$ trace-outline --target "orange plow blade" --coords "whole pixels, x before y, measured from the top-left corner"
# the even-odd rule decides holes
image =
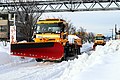
[[[64,48],[60,43],[56,42],[49,42],[41,43],[37,43],[31,42],[33,43],[23,43],[11,44],[11,51],[12,55],[26,57],[38,58],[42,59],[51,60],[58,60],[62,58],[64,54]]]

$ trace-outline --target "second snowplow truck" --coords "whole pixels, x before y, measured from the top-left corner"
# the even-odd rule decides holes
[[[67,31],[66,33],[66,28],[68,28],[68,26],[65,20],[59,19],[44,19],[46,20],[41,20],[37,22],[36,27],[34,32],[33,37],[34,42],[18,43],[11,43],[11,49],[12,55],[24,57],[29,57],[34,58],[37,60],[35,61],[46,60],[54,61],[59,60],[65,60],[70,56],[74,56],[80,54],[80,47],[82,46],[81,41],[81,39],[75,35],[69,35]]]
[[[96,34],[93,47],[94,50],[96,46],[99,45],[103,45],[104,46],[106,44],[105,37],[103,34]]]

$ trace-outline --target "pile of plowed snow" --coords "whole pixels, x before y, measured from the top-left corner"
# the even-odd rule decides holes
[[[0,42],[0,65],[8,63],[12,62],[11,61],[11,56],[7,53],[9,53],[9,45],[5,46],[4,47],[3,42]]]
[[[107,42],[105,46],[97,46],[95,50],[89,58],[89,60],[88,60],[90,64],[93,62],[95,63],[96,61],[104,56],[112,54],[116,54],[120,53],[120,40],[115,40]]]
[[[89,57],[85,64],[86,64],[86,68],[85,66],[84,69],[71,80],[120,80],[119,73],[120,75],[120,68],[119,70],[120,62],[120,40],[114,40],[112,41],[107,42],[105,46],[97,46],[95,51],[93,51],[91,55]]]

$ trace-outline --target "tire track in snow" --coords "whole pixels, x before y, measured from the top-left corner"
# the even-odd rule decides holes
[[[52,78],[58,77],[62,75],[64,71],[69,65],[68,66],[67,62],[64,62],[60,63],[54,63],[54,64],[41,67],[42,66],[38,66],[36,70],[32,70],[34,71],[29,74],[21,77],[22,78],[17,78],[17,80],[54,80]]]
[[[21,67],[19,66],[23,66],[27,65],[25,66],[30,65],[36,64],[34,61],[34,64],[32,60],[23,60],[25,61],[14,62],[8,63],[10,64],[0,65],[0,74],[2,74],[6,72],[8,72],[15,69],[16,68]]]
[[[20,64],[18,65],[13,67],[12,65],[11,67],[4,70],[0,71],[0,79],[3,80],[7,80],[5,79],[10,80],[46,80],[50,78],[48,77],[52,77],[56,75],[56,76],[60,76],[63,72],[63,71],[66,67],[67,66],[66,62],[64,63],[65,62],[59,63],[45,62],[46,63],[40,62],[42,63],[33,62],[29,62],[24,64]]]
[[[59,78],[62,80],[62,79],[66,78],[66,80],[71,78],[71,76],[75,74],[72,74],[77,70],[78,70],[77,73],[81,70],[82,70],[82,68],[86,65],[84,64],[83,66],[83,64],[87,59],[89,55],[88,56],[86,55],[91,53],[88,51],[87,53],[83,53],[83,55],[79,55],[81,56],[79,58],[81,59],[78,59],[66,62],[67,61],[64,61],[60,63],[54,63],[50,62],[40,63],[37,64],[32,67],[22,68],[24,70],[20,71],[22,70],[18,70],[19,74],[18,72],[18,76],[20,73],[25,73],[19,76],[14,79],[14,80],[18,79],[16,80],[53,80]],[[80,62],[81,65],[78,66],[78,62]],[[66,74],[68,74],[67,76],[63,76]],[[76,61],[77,63],[74,62]]]

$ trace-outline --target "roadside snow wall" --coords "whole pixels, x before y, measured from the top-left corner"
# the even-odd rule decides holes
[[[3,46],[3,44],[4,43],[0,42],[0,65],[5,64],[11,62],[11,59],[9,53],[8,55],[9,49],[9,47],[7,46]]]

